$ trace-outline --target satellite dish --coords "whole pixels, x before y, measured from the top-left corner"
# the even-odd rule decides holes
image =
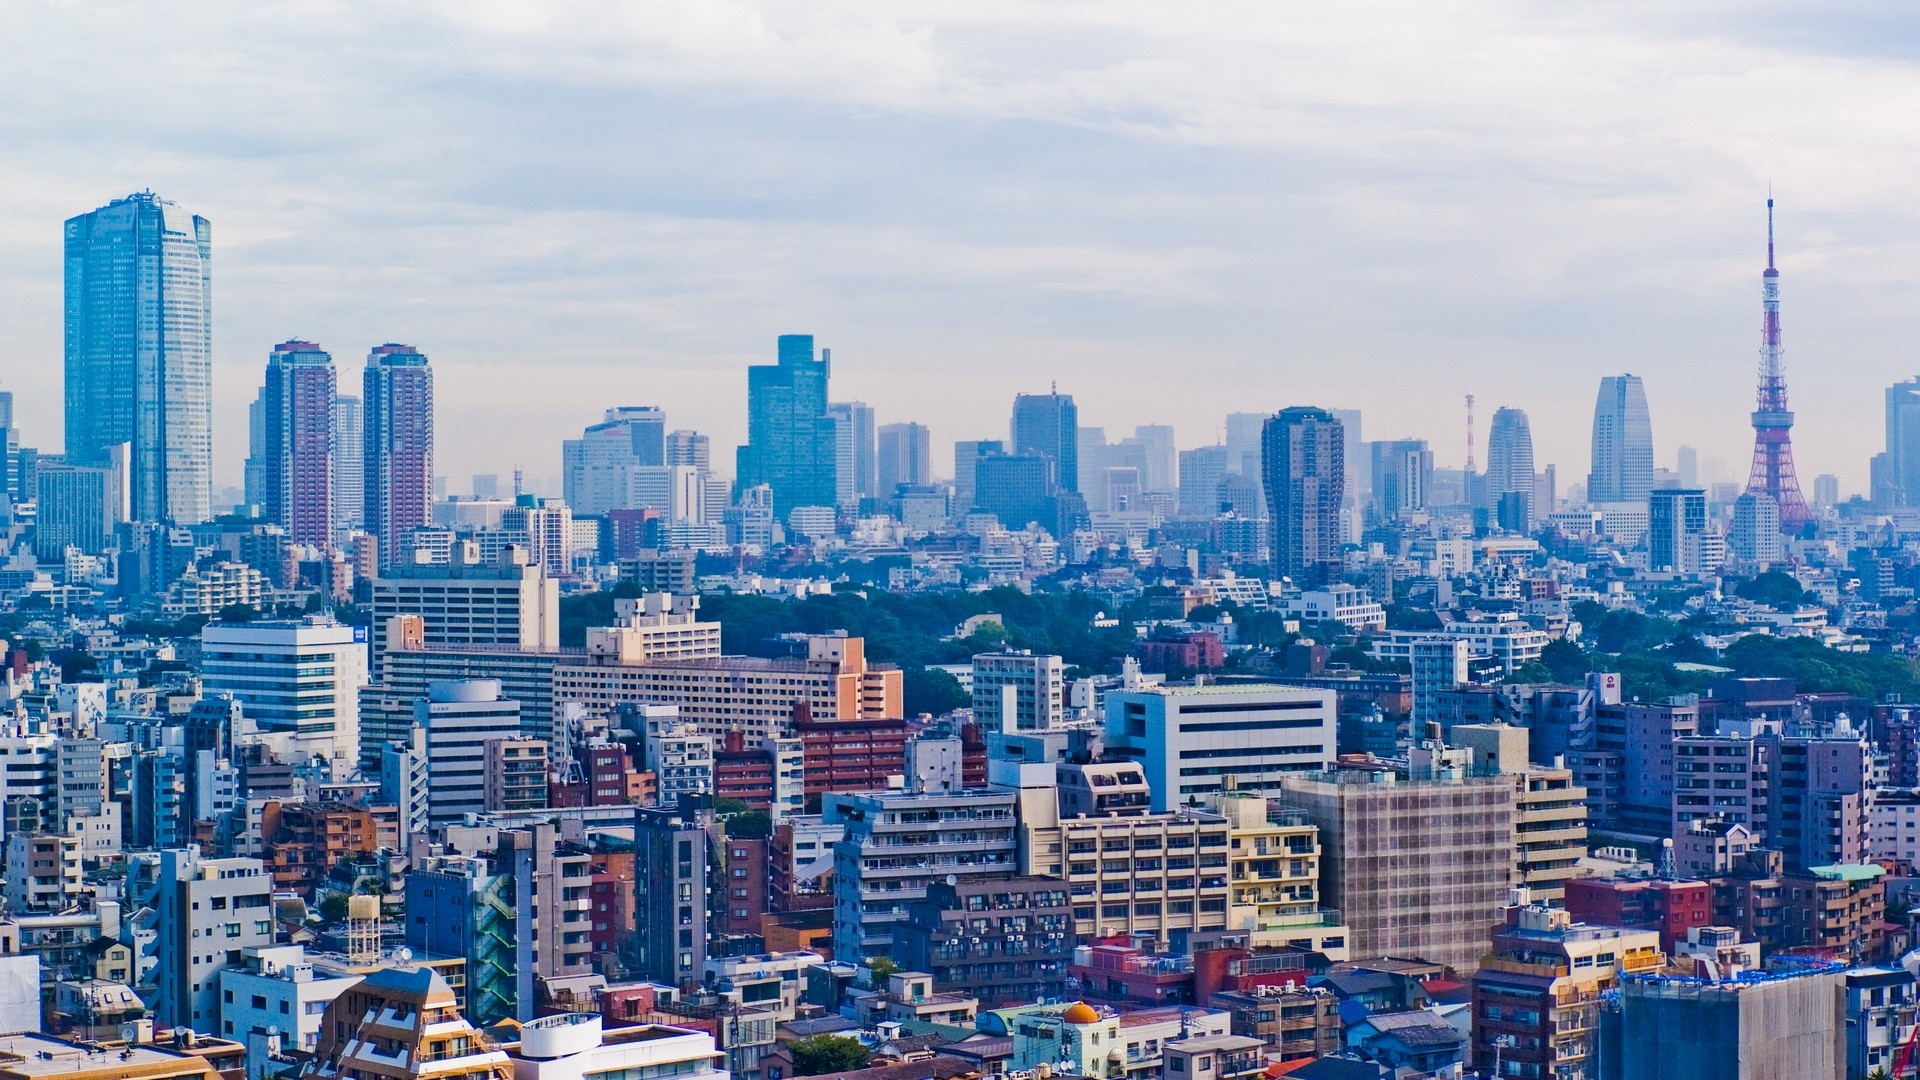
[[[401,962],[411,961],[414,954],[410,947],[405,946],[401,946],[395,950],[394,955],[395,959]]]
[[[957,875],[950,873],[946,877],[946,884],[949,886],[957,886]]]

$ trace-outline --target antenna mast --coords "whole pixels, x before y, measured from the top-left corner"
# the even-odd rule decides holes
[[[1466,447],[1467,451],[1465,471],[1470,478],[1476,470],[1474,427],[1474,414],[1475,396],[1470,393],[1465,396],[1466,418]]]

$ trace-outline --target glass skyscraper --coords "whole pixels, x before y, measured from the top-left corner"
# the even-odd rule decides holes
[[[409,345],[385,344],[371,350],[363,376],[363,514],[367,528],[377,536],[383,569],[398,562],[413,529],[431,522],[434,467],[434,403],[432,371],[425,355]]]
[[[839,424],[829,412],[828,391],[830,356],[815,357],[813,335],[781,335],[777,341],[777,364],[748,367],[748,443],[737,452],[737,486],[743,492],[762,483],[771,486],[775,514],[781,518],[797,506],[838,506]]]
[[[1654,451],[1649,408],[1641,377],[1629,375],[1603,377],[1597,397],[1592,434],[1592,461],[1587,497],[1589,504],[1646,501],[1653,486]]]
[[[284,526],[295,543],[328,547],[338,520],[334,502],[336,401],[336,375],[331,356],[313,342],[292,340],[278,344],[270,355],[261,392],[252,415],[259,428],[249,440],[263,456],[263,461],[248,463],[248,472],[260,486],[260,502],[269,520]]]
[[[1043,456],[1054,463],[1054,485],[1060,490],[1076,492],[1080,490],[1079,484],[1077,408],[1071,395],[1060,395],[1057,391],[1042,395],[1017,394],[1012,415],[1012,454]]]
[[[134,519],[194,524],[211,518],[211,317],[210,222],[150,193],[142,191],[65,222],[65,426],[67,460],[80,465],[103,465],[116,444],[130,444],[130,509]]]

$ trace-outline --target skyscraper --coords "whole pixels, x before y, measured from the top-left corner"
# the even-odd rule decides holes
[[[1781,527],[1795,532],[1813,517],[1800,489],[1793,460],[1790,438],[1793,416],[1789,408],[1784,374],[1779,315],[1779,273],[1774,263],[1773,198],[1767,198],[1768,219],[1768,263],[1763,273],[1763,342],[1761,347],[1756,409],[1751,418],[1755,433],[1755,448],[1747,491],[1771,496],[1778,509]]]
[[[1704,489],[1662,488],[1650,492],[1647,538],[1648,569],[1655,572],[1674,571],[1689,573],[1700,572],[1697,559],[1689,559],[1688,538],[1703,535],[1707,528],[1707,499]]]
[[[666,438],[666,464],[672,466],[692,466],[704,473],[710,470],[711,464],[710,440],[706,435],[684,429],[671,432]]]
[[[1525,513],[1523,522],[1515,531],[1530,532],[1534,513],[1533,503],[1536,482],[1530,426],[1525,412],[1516,408],[1502,407],[1495,412],[1491,422],[1487,445],[1486,497],[1490,506],[1498,510],[1503,496],[1513,493],[1520,494]]]
[[[603,515],[610,511],[639,505],[632,499],[636,470],[647,469],[658,470],[666,465],[668,456],[665,413],[661,408],[650,406],[628,406],[606,409],[603,420],[585,428],[581,438],[563,442],[563,500],[580,515]]]
[[[923,486],[930,483],[930,432],[923,424],[909,422],[884,425],[877,430],[877,496],[891,497],[899,485]]]
[[[1050,459],[1054,465],[1053,483],[1062,491],[1079,491],[1077,408],[1071,395],[1062,395],[1055,391],[1042,395],[1021,394],[1016,396],[1012,419],[1012,453],[1018,455],[1034,455]]]
[[[1211,518],[1219,512],[1219,493],[1220,483],[1228,473],[1228,451],[1224,444],[1197,448],[1180,452],[1179,459],[1178,509],[1181,516],[1193,518]]]
[[[1340,512],[1344,494],[1344,432],[1338,420],[1326,409],[1293,406],[1269,418],[1263,433],[1262,471],[1272,527],[1271,551],[1275,575],[1293,577],[1298,584],[1324,580],[1341,559]]]
[[[975,477],[977,460],[982,457],[1006,452],[1006,444],[998,440],[963,440],[955,442],[954,455],[955,468],[954,479],[954,511],[962,515],[976,505]]]
[[[364,412],[362,400],[358,396],[337,395],[335,399],[334,420],[333,502],[336,531],[342,533],[349,529],[360,527],[364,521]]]
[[[432,373],[427,357],[412,346],[388,343],[374,348],[369,354],[363,381],[364,435],[364,516],[368,529],[377,536],[383,569],[399,560],[411,529],[431,522],[434,469],[434,398]]]
[[[1588,482],[1587,500],[1591,505],[1610,502],[1644,502],[1652,489],[1654,453],[1650,415],[1642,379],[1629,374],[1602,378],[1598,393],[1592,431],[1592,462]]]
[[[775,516],[782,519],[796,506],[834,507],[838,500],[838,425],[828,410],[829,352],[815,360],[813,335],[781,335],[777,342],[777,364],[748,367],[748,443],[738,448],[736,485],[739,493],[764,483],[772,488]]]
[[[1428,509],[1433,485],[1433,455],[1427,441],[1419,439],[1377,440],[1371,444],[1372,505],[1375,519],[1383,523],[1395,522],[1401,515]]]
[[[1779,509],[1772,497],[1762,492],[1748,491],[1734,501],[1731,527],[1727,540],[1728,555],[1752,568],[1764,569],[1782,558]]]
[[[1890,386],[1885,393],[1885,450],[1878,478],[1886,489],[1872,492],[1876,501],[1901,506],[1920,506],[1920,376]]]
[[[257,463],[249,462],[249,472],[258,478],[261,505],[268,519],[285,527],[294,543],[329,546],[335,523],[332,495],[334,463],[333,451],[336,401],[336,378],[331,356],[313,342],[290,340],[277,345],[271,352],[253,418],[260,428],[250,440],[264,458]]]
[[[829,411],[836,421],[836,452],[837,486],[841,505],[856,506],[860,500],[881,494],[877,482],[875,411],[867,404],[855,401],[830,403]]]
[[[67,458],[77,465],[103,465],[111,445],[131,445],[131,509],[135,519],[196,524],[212,514],[211,315],[210,222],[144,191],[65,221],[65,413]]]

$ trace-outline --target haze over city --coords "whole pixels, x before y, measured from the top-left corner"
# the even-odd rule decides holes
[[[1173,424],[1180,447],[1216,442],[1224,412],[1312,404],[1365,409],[1368,437],[1421,436],[1447,466],[1464,458],[1464,393],[1531,412],[1539,462],[1584,475],[1595,379],[1626,370],[1645,376],[1661,466],[1683,442],[1745,475],[1768,184],[1778,198],[1786,352],[1801,477],[1837,473],[1846,492],[1864,489],[1883,386],[1914,373],[1908,323],[1919,238],[1911,205],[1920,86],[1910,26],[1891,5],[1439,5],[1169,9],[1161,5],[668,5],[302,5],[236,11],[34,6],[11,14],[0,229],[0,368],[24,437],[52,451],[60,445],[61,220],[146,188],[214,222],[215,483],[238,486],[249,403],[272,345],[303,336],[352,361],[383,340],[417,343],[439,368],[439,471],[452,477],[523,469],[547,489],[559,474],[559,444],[613,403],[651,403],[727,448],[744,439],[745,365],[771,362],[775,334],[812,333],[834,352],[835,393],[932,428],[936,474],[947,475],[954,439],[1004,437],[1010,396],[1059,383],[1089,425]]]

